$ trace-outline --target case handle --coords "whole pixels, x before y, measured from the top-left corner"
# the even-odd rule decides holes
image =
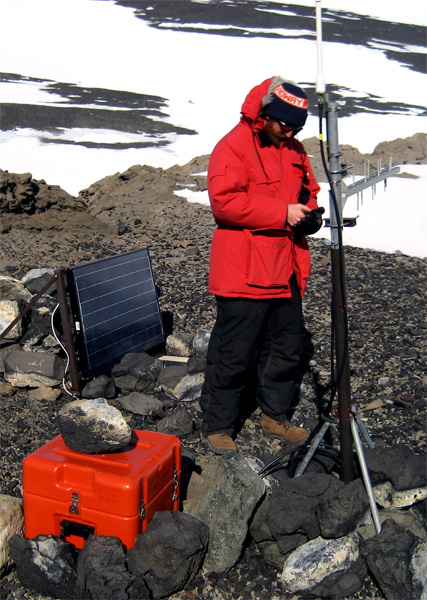
[[[60,533],[60,537],[64,539],[71,535],[82,537],[85,541],[91,533],[95,533],[95,527],[87,525],[72,521],[66,520],[65,519],[60,522],[61,529]]]

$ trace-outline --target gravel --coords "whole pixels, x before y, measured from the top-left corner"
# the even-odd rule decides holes
[[[425,388],[425,260],[397,253],[389,254],[347,246],[345,252],[351,386],[351,401],[358,409],[372,439],[378,445],[407,444],[415,453],[426,454],[425,418],[426,401]],[[200,329],[212,327],[215,316],[214,300],[207,292],[210,241],[214,226],[209,208],[179,200],[162,204],[149,229],[136,223],[137,210],[144,211],[144,197],[131,196],[122,205],[101,214],[128,226],[128,231],[114,237],[98,231],[79,233],[71,227],[68,231],[36,231],[23,227],[11,228],[2,238],[0,246],[4,258],[0,262],[0,273],[20,277],[31,267],[58,267],[74,264],[79,260],[98,258],[147,246],[152,260],[154,276],[161,292],[160,300],[161,310],[171,314],[175,331],[196,332]],[[294,416],[297,422],[313,428],[321,411],[329,399],[331,366],[331,277],[330,248],[327,240],[311,239],[313,270],[304,302],[305,328],[300,397]],[[0,493],[22,497],[22,460],[58,433],[55,417],[69,397],[62,395],[56,400],[31,399],[27,389],[17,389],[10,393],[0,393],[2,411],[0,415],[2,472]],[[248,545],[239,564],[228,572],[199,575],[194,588],[172,596],[177,600],[201,598],[219,600],[267,599],[289,600],[298,598],[285,590],[279,580],[280,573],[265,564],[253,543]],[[259,410],[255,410],[248,418],[238,439],[240,450],[245,456],[274,457],[284,451],[277,440],[267,440],[261,434]],[[154,429],[157,421],[171,411],[181,408],[191,412],[197,428],[201,418],[199,403],[195,402],[165,408],[162,414],[147,418],[124,411],[132,427]],[[22,598],[42,600],[47,598],[24,590],[13,571],[0,581],[1,599],[12,600]],[[210,457],[206,448],[194,434],[182,446],[195,454],[196,462],[203,466]],[[369,577],[360,592],[349,600],[384,598]],[[331,429],[332,441],[339,448],[339,430],[334,425]],[[89,209],[94,205],[87,198]]]

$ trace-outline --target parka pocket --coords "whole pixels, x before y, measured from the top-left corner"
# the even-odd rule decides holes
[[[294,162],[292,165],[292,170],[291,174],[293,179],[297,182],[297,187],[301,186],[305,184],[307,185],[309,181],[308,174],[308,170],[306,165],[302,163],[298,163]]]
[[[270,166],[268,169],[268,171],[263,169],[257,169],[250,167],[248,168],[249,176],[249,180],[258,186],[261,185],[269,185],[274,184],[280,182],[281,176],[281,171],[278,170],[278,168],[274,168]]]
[[[292,242],[290,233],[284,230],[278,229],[259,229],[257,230],[245,230],[247,249],[247,266],[245,282],[248,285],[260,287],[286,287],[293,271]]]

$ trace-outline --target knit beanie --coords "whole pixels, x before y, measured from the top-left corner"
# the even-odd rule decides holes
[[[275,78],[269,92],[263,99],[263,108],[265,113],[289,125],[299,127],[303,127],[306,121],[308,113],[308,101],[307,96],[303,90],[294,84],[287,82],[278,83],[278,78]]]

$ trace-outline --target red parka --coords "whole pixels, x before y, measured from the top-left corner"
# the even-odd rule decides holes
[[[259,117],[262,107],[262,97],[267,93],[272,77],[251,90],[242,106],[240,123],[218,143],[210,158],[208,173],[208,189],[212,210],[217,226],[212,240],[209,285],[210,292],[219,296],[261,299],[291,296],[289,280],[294,272],[303,296],[310,272],[310,256],[307,241],[304,237],[295,236],[286,222],[288,204],[297,203],[303,186],[309,190],[308,208],[313,209],[317,207],[316,196],[320,189],[313,175],[307,155],[301,143],[294,139],[289,140],[278,148],[272,145],[262,145],[257,134],[263,127],[263,120]]]

